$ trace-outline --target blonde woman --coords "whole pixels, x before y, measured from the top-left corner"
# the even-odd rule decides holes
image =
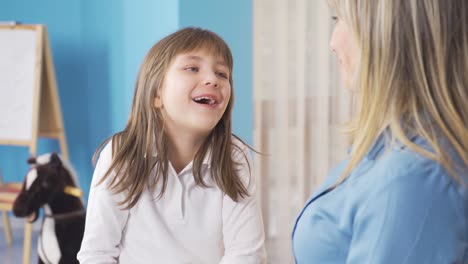
[[[81,249],[77,256],[80,263],[118,263],[125,264],[168,263],[258,264],[265,261],[263,224],[255,193],[255,180],[251,178],[251,164],[247,146],[231,134],[231,116],[233,104],[233,58],[228,46],[216,33],[198,28],[185,28],[171,34],[154,45],[145,57],[138,76],[131,113],[126,128],[106,141],[95,170],[89,197],[86,224]]]
[[[354,120],[349,127],[351,142],[348,158],[333,170],[322,187],[311,197],[298,217],[292,235],[294,255],[297,263],[399,264],[404,263],[431,264],[468,263],[468,22],[468,0],[329,0],[337,15],[335,28],[331,40],[331,48],[338,58],[345,86],[355,92],[359,107]]]

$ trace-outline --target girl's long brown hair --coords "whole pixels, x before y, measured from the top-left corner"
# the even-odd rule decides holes
[[[237,163],[233,159],[233,152],[245,154],[232,140],[234,136],[231,129],[232,111],[234,101],[232,73],[233,69],[233,60],[231,52],[225,41],[216,34],[210,31],[198,28],[184,28],[162,39],[151,48],[145,57],[140,69],[137,80],[129,119],[124,130],[117,133],[102,143],[95,152],[93,158],[94,163],[102,149],[108,142],[112,140],[112,162],[99,184],[111,176],[108,187],[115,193],[124,193],[124,199],[118,203],[126,209],[133,207],[138,201],[144,189],[149,186],[154,190],[156,184],[162,181],[162,187],[157,198],[162,196],[166,190],[168,174],[168,137],[165,132],[163,116],[160,108],[155,108],[153,103],[156,96],[158,96],[168,67],[176,56],[182,53],[203,49],[223,59],[229,69],[229,81],[231,85],[231,96],[226,109],[221,119],[198,150],[193,161],[193,172],[196,183],[203,187],[208,187],[203,178],[201,172],[203,160],[209,149],[211,149],[211,175],[220,190],[236,201],[241,198],[249,195],[246,186],[236,173]],[[155,179],[151,178],[155,174]]]

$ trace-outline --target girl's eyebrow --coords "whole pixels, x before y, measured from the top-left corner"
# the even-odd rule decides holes
[[[194,55],[183,55],[181,58],[181,60],[188,61],[203,61],[204,59],[202,57]],[[227,67],[227,65],[223,60],[220,60],[216,61],[216,64]]]

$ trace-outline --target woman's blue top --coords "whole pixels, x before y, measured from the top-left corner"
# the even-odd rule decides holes
[[[307,202],[297,219],[292,233],[293,253],[297,264],[331,264],[335,263],[362,264],[397,264],[408,263],[423,264],[468,263],[468,190],[467,186],[468,180],[468,168],[463,164],[456,170],[462,181],[456,182],[441,165],[397,143],[387,149],[386,136],[380,136],[363,159],[344,182],[334,189],[329,189],[340,177],[348,161],[344,161],[333,170],[325,182]],[[427,144],[420,137],[412,137],[413,142],[427,149]]]

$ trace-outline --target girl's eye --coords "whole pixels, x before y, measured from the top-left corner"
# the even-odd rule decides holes
[[[224,72],[220,71],[216,72],[216,74],[222,78],[227,79],[228,78],[228,74]]]
[[[197,67],[186,67],[185,70],[187,71],[198,72],[199,70],[199,68]]]
[[[331,19],[336,23],[337,23],[339,19],[338,16],[332,16]]]

